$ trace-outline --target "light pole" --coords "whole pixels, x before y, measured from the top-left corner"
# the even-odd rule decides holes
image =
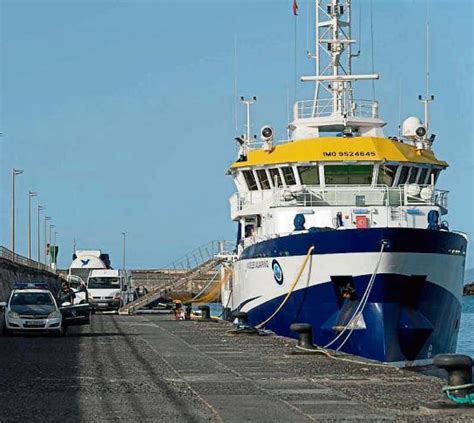
[[[45,216],[44,221],[44,263],[46,266],[47,262],[47,245],[48,241],[47,234],[47,222],[52,219],[51,218],[50,216]]]
[[[12,171],[12,178],[11,201],[11,212],[10,233],[11,237],[10,244],[10,248],[13,253],[15,253],[15,181],[16,177],[24,172],[23,170],[13,168]]]
[[[126,253],[126,233],[124,232],[122,232],[123,241],[122,250],[122,266],[124,271],[126,267],[125,268],[126,262],[125,263]]]
[[[32,197],[35,197],[39,194],[36,192],[29,191],[28,196],[28,208],[29,212],[28,217],[29,218],[28,223],[28,257],[31,261],[32,255],[32,216],[31,207]]]
[[[37,255],[38,263],[42,262],[41,261],[41,251],[40,232],[40,215],[41,211],[45,209],[43,206],[39,205],[38,204],[37,211]]]

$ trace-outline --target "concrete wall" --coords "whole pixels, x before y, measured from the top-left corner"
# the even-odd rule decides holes
[[[44,271],[31,268],[17,264],[5,259],[0,258],[0,301],[6,301],[15,283],[20,282],[36,282],[47,283],[54,294],[57,292],[60,286],[60,276]]]

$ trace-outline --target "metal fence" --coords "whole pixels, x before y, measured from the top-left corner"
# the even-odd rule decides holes
[[[0,257],[9,261],[23,266],[28,267],[35,269],[44,271],[55,274],[56,272],[50,267],[44,264],[27,258],[18,254],[14,253],[10,250],[0,245]]]

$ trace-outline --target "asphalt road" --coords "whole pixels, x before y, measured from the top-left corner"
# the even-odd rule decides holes
[[[346,356],[330,359],[323,355],[294,355],[294,341],[274,336],[232,336],[227,324],[196,322],[175,322],[168,316],[122,316],[97,314],[93,316],[91,325],[72,329],[67,337],[26,336],[0,337],[0,422],[101,422],[105,421],[148,422],[243,422],[362,421],[366,422],[395,421],[474,421],[474,414],[463,410],[435,413],[423,407],[443,398],[442,380],[384,366],[372,366],[365,362],[355,363]]]
[[[0,422],[83,421],[185,421],[196,422],[213,420],[212,412],[187,386],[175,381],[177,377],[173,369],[160,357],[140,334],[140,319],[126,320],[114,315],[94,315],[90,326],[71,328],[68,336],[62,338],[42,336],[24,336],[0,337]]]

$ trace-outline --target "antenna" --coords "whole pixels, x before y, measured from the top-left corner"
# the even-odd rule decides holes
[[[242,96],[240,99],[242,104],[243,103],[246,107],[246,127],[245,142],[249,144],[251,137],[250,132],[251,134],[251,120],[250,109],[253,104],[257,101],[257,97],[255,96],[254,96],[250,99],[246,99]]]
[[[429,94],[430,86],[430,37],[429,14],[429,0],[427,0],[426,26],[426,89],[425,98],[421,95],[418,97],[421,102],[424,103],[424,124],[426,129],[426,133],[428,134],[429,126],[429,103],[435,100],[434,96]]]

